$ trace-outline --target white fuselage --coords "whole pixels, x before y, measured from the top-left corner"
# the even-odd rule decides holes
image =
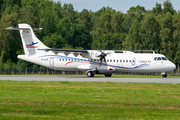
[[[176,66],[170,61],[168,60],[162,60],[166,57],[165,56],[161,54],[141,53],[135,53],[131,52],[123,53],[112,53],[107,55],[106,58],[106,63],[103,61],[101,65],[99,59],[89,59],[83,57],[79,55],[76,58],[73,54],[69,54],[67,57],[64,53],[60,53],[56,55],[52,52],[43,53],[45,52],[43,52],[41,53],[29,56],[25,55],[19,55],[18,58],[24,60],[37,64],[50,68],[58,70],[80,71],[95,70],[97,69],[100,73],[104,73],[125,72],[166,72],[174,70]],[[88,52],[92,52],[93,54],[97,54],[97,52],[93,52],[93,50],[92,50]],[[162,58],[158,60],[153,60],[156,58]]]

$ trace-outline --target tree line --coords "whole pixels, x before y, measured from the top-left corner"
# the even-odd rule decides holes
[[[138,5],[134,7],[129,8],[126,14],[121,12],[122,11],[117,11],[110,7],[104,7],[94,12],[90,10],[84,9],[80,12],[77,12],[74,8],[72,4],[66,4],[62,5],[60,1],[56,2],[48,0],[0,0],[0,44],[0,65],[10,63],[14,65],[32,66],[33,64],[19,60],[17,59],[17,55],[24,53],[22,46],[21,39],[18,31],[8,31],[4,29],[10,26],[16,27],[20,23],[26,23],[31,25],[31,27],[41,27],[44,29],[40,31],[35,31],[36,36],[47,46],[52,48],[73,49],[99,49],[98,43],[101,43],[101,49],[107,41],[108,42],[107,49],[112,50],[158,50],[158,54],[159,53],[166,55],[168,59],[172,61],[179,66],[180,62],[180,12],[175,10],[170,0],[165,0],[163,4],[158,3],[150,10],[146,10],[145,7]]]

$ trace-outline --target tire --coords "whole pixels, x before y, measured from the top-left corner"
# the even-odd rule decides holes
[[[94,77],[94,75],[92,71],[88,71],[87,74],[88,77]]]
[[[167,74],[163,74],[162,77],[165,78],[167,77]]]
[[[111,77],[112,74],[105,74],[105,77]]]

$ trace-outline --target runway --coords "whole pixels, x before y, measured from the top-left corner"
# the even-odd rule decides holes
[[[176,84],[180,83],[180,78],[152,78],[136,77],[80,77],[74,76],[76,77],[62,76],[9,76],[5,75],[7,76],[0,76],[0,80],[5,80],[22,81],[63,81],[80,82],[109,82],[126,83],[171,83]]]

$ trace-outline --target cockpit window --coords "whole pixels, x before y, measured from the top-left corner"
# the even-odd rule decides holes
[[[165,57],[161,57],[162,60],[167,60],[167,58]]]
[[[165,57],[155,57],[154,60],[157,61],[163,60],[164,61],[169,60]]]
[[[161,57],[158,57],[157,60],[161,60]]]

